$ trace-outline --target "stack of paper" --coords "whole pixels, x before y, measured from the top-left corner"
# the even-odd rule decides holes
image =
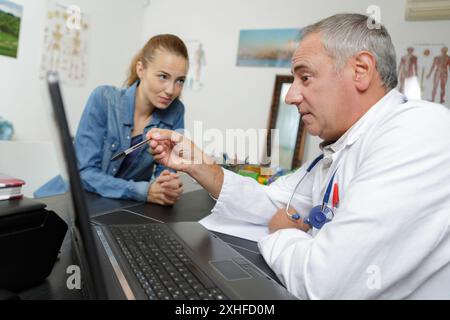
[[[199,223],[209,230],[231,235],[237,237],[253,241],[258,241],[262,238],[269,234],[268,226],[264,225],[259,225],[235,219],[225,217],[218,214],[213,213],[199,221]]]

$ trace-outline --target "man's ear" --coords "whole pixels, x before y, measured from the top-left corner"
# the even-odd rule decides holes
[[[142,61],[138,61],[136,64],[136,73],[140,80],[141,79],[142,79],[144,72],[144,67]]]
[[[353,79],[357,90],[362,92],[366,91],[369,87],[375,76],[377,72],[376,67],[376,61],[375,56],[371,53],[367,51],[361,51],[354,57],[353,66],[353,72],[354,70]]]

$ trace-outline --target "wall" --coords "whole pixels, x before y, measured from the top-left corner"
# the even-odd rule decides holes
[[[143,16],[142,9],[142,1],[116,0],[112,1],[106,0],[59,0],[58,3],[65,5],[78,5],[83,13],[87,15],[91,25],[88,47],[89,52],[87,81],[85,87],[77,87],[63,86],[63,92],[72,131],[76,128],[87,98],[94,87],[101,84],[121,85],[125,79],[128,65],[133,55],[140,45]],[[14,123],[15,129],[14,141],[47,141],[51,139],[46,123],[48,119],[43,97],[45,86],[44,81],[39,79],[39,71],[42,49],[43,35],[45,24],[47,1],[41,0],[13,0],[17,3],[23,5],[23,11],[17,59],[0,56],[0,114]]]
[[[0,172],[5,173],[11,176],[23,179],[26,183],[22,188],[22,193],[28,197],[33,197],[33,192],[47,181],[59,173],[59,164],[55,153],[55,149],[52,142],[48,141],[13,141],[0,141],[0,148],[2,156],[0,156]]]
[[[195,121],[202,121],[204,129],[217,128],[223,132],[227,129],[248,128],[265,129],[267,125],[275,75],[291,73],[288,69],[235,67],[239,33],[241,29],[286,28],[302,27],[319,19],[340,12],[356,12],[365,13],[369,5],[378,5],[381,10],[381,20],[388,28],[396,45],[423,42],[449,42],[450,21],[404,22],[405,0],[362,0],[344,1],[322,0],[311,1],[289,0],[229,0],[225,1],[197,0],[94,0],[58,0],[62,4],[76,4],[88,15],[92,26],[89,45],[89,71],[86,85],[81,88],[62,86],[72,132],[75,131],[87,97],[94,87],[101,84],[121,85],[124,81],[128,65],[133,55],[149,37],[159,33],[174,33],[186,40],[201,40],[205,47],[207,64],[203,78],[205,86],[201,91],[185,91],[183,97],[187,106],[186,127],[192,132]],[[47,125],[48,118],[47,105],[44,98],[45,83],[38,78],[46,11],[46,0],[13,0],[24,6],[18,55],[17,59],[0,56],[0,114],[13,122],[16,130],[15,140],[25,144],[33,141],[46,142],[53,140]],[[307,138],[305,158],[310,159],[319,152],[317,138]],[[53,163],[55,156],[48,150],[49,163]],[[5,150],[0,145],[0,157],[5,157]],[[54,173],[39,174],[41,180]],[[8,155],[10,162],[14,162],[14,155]],[[24,179],[35,179],[31,173]],[[34,181],[32,185],[39,185],[40,181]],[[150,4],[144,9],[144,3]]]
[[[204,76],[205,88],[198,92],[184,91],[184,100],[187,106],[186,128],[193,131],[193,121],[202,119],[204,128],[217,128],[223,131],[228,128],[266,128],[272,95],[275,74],[290,74],[290,69],[235,67],[239,35],[240,29],[293,28],[301,27],[333,14],[344,12],[366,13],[367,7],[371,5],[378,5],[381,10],[381,22],[387,26],[395,44],[414,43],[418,41],[435,42],[450,41],[450,34],[442,32],[450,29],[450,21],[412,22],[404,22],[405,0],[362,0],[346,1],[324,0],[309,1],[289,0],[230,0],[226,1],[194,0],[189,1],[177,0],[152,0],[144,15],[143,40],[156,33],[174,33],[186,40],[200,40],[205,46],[207,64]],[[306,158],[311,159],[320,151],[317,146],[319,139],[308,138],[306,145]]]
[[[24,179],[27,183],[23,191],[26,196],[31,196],[35,189],[60,172],[54,147],[52,133],[49,127],[50,114],[49,103],[44,80],[39,80],[39,75],[43,38],[47,8],[47,0],[12,0],[23,6],[23,11],[17,59],[0,56],[0,115],[13,122],[15,129],[14,142],[0,143],[0,171]],[[126,77],[126,72],[132,57],[141,45],[143,13],[143,0],[97,0],[93,1],[83,0],[59,0],[58,3],[65,5],[78,5],[87,16],[91,26],[88,47],[88,74],[85,86],[79,87],[62,86],[68,119],[74,134],[88,95],[97,86],[103,84],[122,85]]]

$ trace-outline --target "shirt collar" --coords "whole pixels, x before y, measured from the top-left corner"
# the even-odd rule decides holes
[[[168,125],[172,127],[173,127],[175,121],[176,111],[175,105],[178,103],[178,99],[176,99],[165,109],[161,109],[155,108],[154,112],[153,113],[149,125],[158,124],[161,122],[163,122]]]
[[[400,93],[397,89],[392,89],[375,104],[349,129],[335,142],[331,142],[323,141],[320,145],[321,150],[323,151],[324,155],[336,153],[345,147],[351,145],[356,142],[359,138],[364,132],[369,125],[376,121],[386,108],[383,106],[390,105],[398,105],[402,103],[407,102],[405,96]]]
[[[340,150],[346,145],[348,140],[348,136],[350,135],[351,129],[351,128],[345,132],[338,140],[334,142],[326,141],[321,142],[319,146],[326,157],[328,154],[332,154]]]
[[[137,87],[141,82],[138,80],[125,91],[123,103],[121,105],[121,110],[120,114],[123,125],[133,125],[134,121],[134,115],[136,95],[136,91]],[[178,99],[175,99],[168,108],[163,110],[156,108],[153,113],[150,122],[147,126],[154,125],[158,125],[161,121],[173,127],[175,119],[176,111],[175,105],[178,104]]]

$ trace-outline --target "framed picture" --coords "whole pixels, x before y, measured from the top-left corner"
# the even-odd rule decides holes
[[[278,156],[279,166],[284,169],[292,170],[301,166],[302,161],[304,154],[304,150],[306,138],[306,131],[297,108],[291,105],[285,104],[285,97],[293,81],[293,76],[289,75],[277,75],[275,81],[268,127],[267,147],[270,152],[271,158],[276,159]],[[275,152],[277,157],[272,157]]]
[[[188,50],[189,58],[189,71],[185,82],[184,89],[191,91],[200,91],[205,86],[204,80],[204,76],[206,64],[206,55],[204,45],[201,41],[197,40],[186,40],[185,42]]]
[[[290,68],[291,64],[291,58],[294,51],[298,45],[302,34],[302,29],[265,29],[261,30],[240,30],[238,53],[237,58],[237,66],[264,67],[273,67]]]
[[[88,68],[88,43],[90,28],[90,23],[88,17],[76,6],[66,6],[54,1],[49,1],[47,9],[46,24],[44,31],[43,44],[44,49],[41,56],[40,78],[45,79],[48,71],[58,71],[62,83],[76,87],[80,87],[84,86],[87,78]]]
[[[403,93],[410,99],[422,99],[442,104],[450,108],[450,100],[449,96],[450,88],[450,81],[448,81],[448,76],[450,69],[450,57],[448,51],[449,44],[443,43],[419,43],[408,45],[399,46],[399,52],[397,53],[398,65],[398,78],[399,82],[398,87],[399,91]]]
[[[0,55],[16,58],[18,49],[19,40],[20,28],[22,13],[22,6],[9,1],[0,0]]]

